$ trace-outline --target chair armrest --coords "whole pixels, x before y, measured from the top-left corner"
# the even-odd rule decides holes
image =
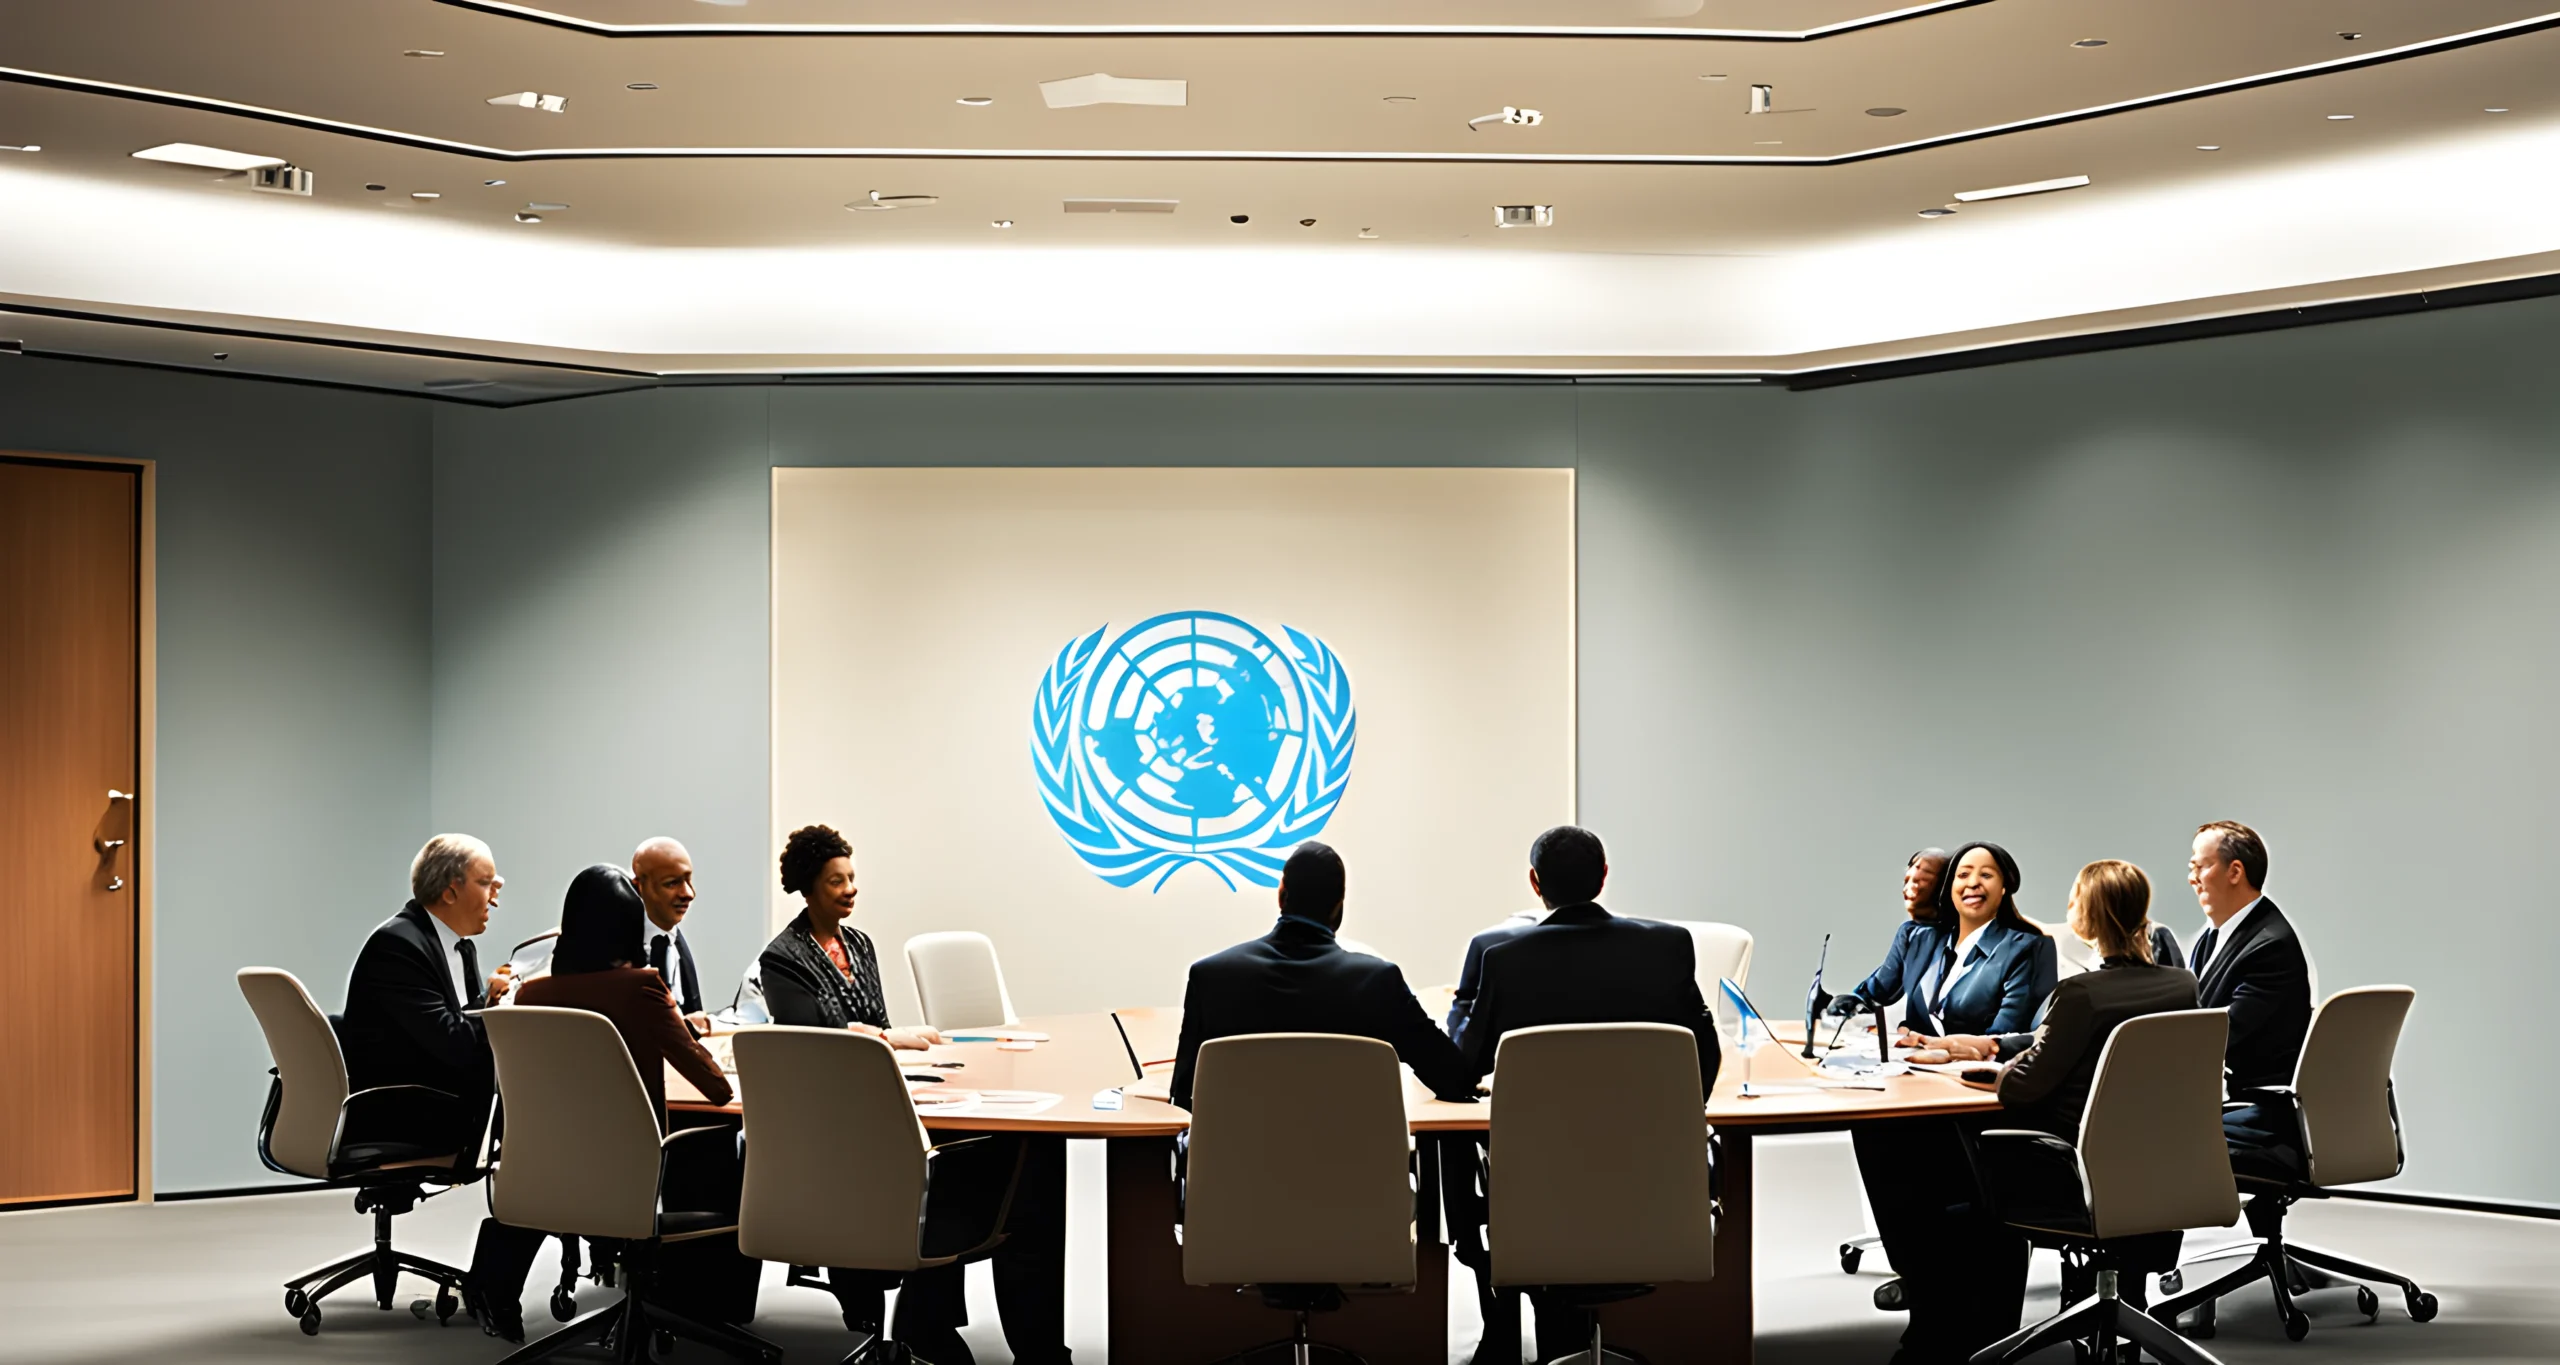
[[[445,1150],[447,1141],[455,1155],[452,1171],[460,1172],[472,1168],[479,1151],[478,1135],[462,1132],[458,1127],[470,1117],[459,1095],[437,1088],[413,1083],[373,1087],[352,1093],[343,1101],[332,1145],[333,1155],[354,1134],[371,1137],[376,1133],[403,1136],[435,1150]],[[445,1140],[421,1140],[422,1129],[451,1124],[457,1129]]]
[[[675,1143],[686,1138],[710,1135],[728,1138],[734,1142],[737,1135],[732,1129],[718,1126],[696,1126],[676,1130],[663,1136],[660,1144],[663,1153]]]

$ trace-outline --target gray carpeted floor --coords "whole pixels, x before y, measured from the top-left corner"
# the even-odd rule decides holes
[[[41,1211],[0,1216],[0,1362],[311,1362],[315,1365],[405,1362],[466,1365],[497,1360],[505,1349],[464,1324],[440,1329],[405,1312],[379,1313],[359,1297],[332,1302],[321,1336],[305,1339],[281,1310],[279,1284],[287,1275],[355,1250],[370,1233],[342,1194],[315,1194]],[[2395,1266],[2440,1295],[2443,1314],[2434,1324],[2412,1324],[2389,1294],[2379,1323],[2365,1324],[2342,1289],[2304,1300],[2315,1327],[2307,1343],[2287,1343],[2262,1292],[2230,1303],[2210,1349],[2231,1363],[2549,1361],[2560,1353],[2560,1223],[2339,1201],[2296,1212],[2297,1236]],[[1885,1361],[1902,1320],[1869,1304],[1882,1270],[1843,1276],[1834,1249],[1863,1226],[1854,1171],[1842,1140],[1789,1138],[1761,1146],[1758,1359],[1765,1365]],[[1076,1215],[1071,1231],[1070,1331],[1080,1362],[1105,1362],[1100,1253],[1101,1152],[1095,1143],[1071,1147]],[[782,1288],[775,1270],[755,1327],[799,1361],[833,1362],[853,1345],[824,1294]],[[464,1261],[483,1202],[476,1188],[441,1199],[400,1221],[402,1246],[446,1261]],[[982,1276],[972,1282],[972,1344],[982,1365],[1006,1360]],[[1452,1288],[1454,1358],[1464,1361],[1479,1328],[1462,1273]],[[2040,1258],[2030,1314],[2052,1310],[2053,1266]],[[610,1292],[587,1286],[582,1301],[597,1307]],[[537,1295],[528,1304],[541,1331],[547,1326]],[[685,1349],[679,1362],[714,1358]]]

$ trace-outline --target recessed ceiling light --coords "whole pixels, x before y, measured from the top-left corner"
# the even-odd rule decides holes
[[[557,211],[564,211],[570,208],[570,204],[558,202],[543,202],[528,202],[524,207],[526,212],[539,213]]]
[[[749,0],[698,0],[699,3],[724,7],[743,7]]]
[[[2493,114],[2503,114],[2511,111],[2506,107],[2487,107],[2482,112]],[[20,150],[34,151],[39,149],[32,147],[27,147]]]
[[[1699,79],[1711,82],[1722,82],[1729,79],[1729,75],[1725,73],[1715,73],[1711,74],[1702,74]]]
[[[286,164],[283,158],[261,156],[190,143],[170,143],[144,149],[130,154],[136,159],[225,171],[243,171]]]
[[[1899,116],[1908,111],[1902,107],[1880,106],[1867,109],[1863,112],[1872,117],[1887,118]]]
[[[1540,110],[1510,106],[1505,106],[1496,112],[1477,116],[1468,120],[1467,125],[1472,131],[1486,124],[1499,124],[1517,126],[1536,126],[1542,122],[1544,116]]]
[[[1318,220],[1314,218],[1305,218],[1298,221],[1299,225],[1306,228],[1311,228],[1317,224]]]
[[[1011,229],[1014,225],[1014,221],[1010,219],[991,220],[991,227],[999,229]]]
[[[367,191],[374,192],[382,192],[387,190],[387,185],[379,183],[367,183],[364,187]]]
[[[1187,81],[1180,79],[1124,78],[1102,72],[1082,76],[1039,82],[1045,104],[1052,109],[1073,108],[1107,104],[1178,107],[1187,106]]]
[[[440,58],[447,54],[442,50],[420,49],[407,49],[401,55],[408,58],[423,58],[427,59]]]
[[[1764,140],[1762,141],[1755,141],[1752,145],[1759,146],[1779,146],[1783,145],[1783,140]]]
[[[2337,36],[2343,40],[2350,41],[2360,40],[2364,35],[2358,31],[2338,31]]]
[[[36,153],[42,150],[41,146],[36,144],[26,144],[24,145],[0,145],[0,151],[13,151],[25,153]]]
[[[1554,206],[1545,204],[1495,206],[1493,210],[1496,225],[1501,228],[1532,227],[1544,228],[1552,226],[1554,221]]]
[[[938,204],[938,196],[923,194],[888,195],[873,189],[864,200],[849,202],[844,207],[851,211],[873,212],[928,207]]]
[[[2328,121],[2352,121],[2356,116],[2352,114],[2336,114],[2334,113],[2326,116]]]
[[[2108,45],[2109,40],[2098,38],[2084,38],[2071,42],[2072,47],[2082,49],[2089,49],[2100,48]]]
[[[1941,207],[1935,207],[1919,211],[1918,216],[1927,219],[1936,219],[1955,215],[1957,210]]]
[[[1243,214],[1230,215],[1229,221],[1234,224],[1242,225],[1250,222],[1249,215]]]
[[[2221,144],[2197,144],[2195,149],[2201,151],[2216,151],[2221,150]]]
[[[229,352],[218,351],[210,354],[213,361],[222,362],[229,360]]]
[[[546,94],[528,90],[490,97],[484,103],[494,106],[534,109],[557,114],[565,111],[566,96]]]
[[[519,211],[514,216],[514,221],[523,224],[539,224],[544,220],[539,214]]]
[[[660,88],[655,82],[627,82],[626,89],[639,92],[655,91]]]
[[[961,105],[972,107],[984,107],[992,105],[995,101],[993,97],[981,95],[959,97],[955,102]]]
[[[1363,227],[1357,234],[1358,238],[1364,240],[1378,240],[1379,235],[1374,228]]]
[[[502,178],[488,179],[483,182],[485,186],[494,187],[505,186],[508,182]]]
[[[1385,103],[1412,103],[1417,101],[1418,97],[1410,95],[1389,95],[1382,98]]]
[[[410,197],[414,200],[436,200],[441,198],[440,192],[420,191],[411,193]]]
[[[2086,174],[1956,193],[1953,198],[1960,203],[1968,203],[2043,193],[2087,186],[2092,182]]]

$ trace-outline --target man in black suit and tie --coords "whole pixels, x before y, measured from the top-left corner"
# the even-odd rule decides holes
[[[1360,1036],[1388,1042],[1422,1082],[1443,1099],[1471,1101],[1481,1070],[1470,1066],[1447,1037],[1435,1028],[1392,961],[1344,950],[1335,939],[1343,920],[1347,876],[1342,859],[1328,846],[1312,841],[1299,845],[1286,862],[1278,892],[1280,917],[1270,933],[1195,962],[1189,970],[1176,1062],[1170,1085],[1172,1103],[1188,1108],[1200,1045],[1217,1038],[1266,1032],[1313,1032]]]
[[[695,897],[690,853],[676,839],[660,836],[642,843],[632,856],[630,872],[645,907],[644,960],[660,973],[685,1020],[697,1035],[709,1032],[710,1020],[704,1006],[696,960],[681,925]]]
[[[1531,845],[1529,883],[1549,912],[1535,925],[1497,926],[1483,950],[1473,1006],[1462,1017],[1452,1010],[1454,1040],[1473,1070],[1492,1072],[1501,1036],[1509,1030],[1566,1023],[1665,1023],[1687,1028],[1696,1036],[1703,1088],[1712,1091],[1721,1057],[1713,1020],[1695,978],[1695,940],[1680,926],[1614,916],[1596,903],[1609,872],[1601,839],[1587,830],[1567,825],[1544,832]],[[1476,1360],[1510,1362],[1519,1360],[1516,1299],[1492,1293],[1489,1264],[1474,1236],[1483,1219],[1483,1193],[1476,1172],[1462,1172],[1453,1152],[1445,1187],[1459,1258],[1478,1269],[1480,1302],[1487,1322]],[[1589,1314],[1542,1301],[1536,1318],[1541,1360],[1568,1355],[1590,1338]]]
[[[2259,834],[2239,822],[2215,821],[2199,827],[2192,846],[2187,879],[2209,921],[2190,954],[2189,966],[2198,980],[2200,1007],[2226,1009],[2230,1016],[2225,1124],[2235,1170],[2284,1178],[2301,1173],[2302,1155],[2288,1105],[2259,1103],[2256,1091],[2290,1084],[2312,1017],[2308,962],[2290,921],[2261,891],[2267,872],[2267,850]]]

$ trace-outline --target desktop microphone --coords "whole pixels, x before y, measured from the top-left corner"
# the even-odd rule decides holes
[[[1814,1042],[1818,1020],[1833,998],[1825,989],[1823,983],[1830,934],[1826,933],[1818,957],[1817,967],[1808,990],[1805,1023],[1805,1038],[1801,1052],[1802,1057],[1813,1060],[1818,1054]]]

